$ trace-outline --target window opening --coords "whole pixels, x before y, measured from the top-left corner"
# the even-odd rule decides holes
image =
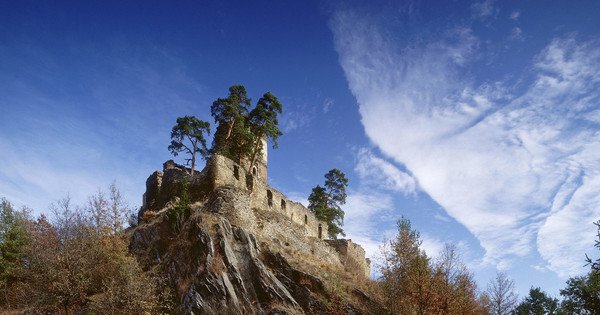
[[[240,179],[239,172],[239,166],[235,165],[234,166],[234,178],[235,176],[236,180],[239,180]]]
[[[272,207],[273,203],[273,195],[271,191],[269,190],[267,190],[267,196],[268,206],[271,207]]]
[[[252,191],[253,189],[253,176],[248,174],[246,177],[246,186],[249,191]]]

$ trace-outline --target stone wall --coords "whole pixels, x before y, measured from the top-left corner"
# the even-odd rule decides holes
[[[143,195],[142,201],[142,207],[138,215],[140,216],[147,210],[157,211],[162,209],[172,200],[176,197],[180,196],[184,180],[186,180],[188,185],[188,193],[192,201],[200,200],[206,197],[209,192],[214,188],[213,181],[206,178],[212,177],[212,167],[207,167],[201,171],[195,171],[194,176],[188,176],[190,169],[177,164],[174,161],[170,160],[163,164],[163,171],[156,171],[150,175],[146,182],[146,191]]]
[[[209,164],[213,171],[215,187],[228,186],[232,186],[236,188],[250,193],[251,208],[269,212],[273,211],[281,213],[287,217],[293,222],[303,227],[307,236],[309,236],[323,239],[327,237],[327,224],[317,219],[314,214],[301,204],[288,199],[282,193],[266,184],[261,178],[256,179],[252,174],[248,174],[244,168],[231,160],[222,156],[215,155]]]
[[[238,209],[231,209],[231,211],[243,211],[248,212],[248,208],[258,210],[266,216],[272,216],[276,213],[286,218],[306,236],[315,238],[319,240],[316,244],[321,243],[325,252],[334,249],[339,255],[339,260],[348,271],[362,273],[368,278],[370,274],[370,261],[365,258],[365,249],[349,240],[326,240],[328,232],[327,224],[317,219],[313,213],[300,203],[288,199],[283,194],[266,183],[266,164],[262,159],[256,176],[248,173],[246,168],[221,155],[214,155],[203,170],[195,173],[193,177],[187,177],[190,185],[188,190],[192,201],[199,201],[217,188],[234,189],[245,193],[249,206],[246,210]],[[182,182],[190,170],[182,166],[176,164],[171,160],[164,163],[162,172],[156,171],[146,181],[146,192],[143,197],[143,206],[139,216],[141,217],[146,210],[160,210],[175,196],[179,196]],[[249,225],[255,225],[255,222],[240,222],[240,224]],[[239,219],[244,221],[244,217]]]
[[[339,239],[335,240],[325,240],[329,245],[336,249],[336,250],[340,255],[340,259],[344,265],[348,268],[359,267],[367,277],[369,276],[371,271],[370,264],[370,260],[367,258],[365,258],[365,252],[363,248],[358,244],[354,243],[349,239]]]

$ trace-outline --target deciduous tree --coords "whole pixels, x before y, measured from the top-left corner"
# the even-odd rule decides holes
[[[412,228],[410,221],[404,217],[397,221],[398,233],[394,239],[386,243],[382,249],[383,260],[380,267],[381,275],[379,280],[385,293],[387,306],[393,314],[426,314],[431,313],[431,292],[430,288],[431,284],[431,270],[429,264],[429,259],[425,253],[420,247],[422,242],[420,239],[420,233]]]
[[[15,210],[12,204],[7,199],[3,198],[0,201],[0,290],[3,300],[0,305],[5,305],[9,307],[15,303],[13,291],[15,290],[14,284],[18,282],[23,278],[22,267],[26,253],[26,249],[31,240],[27,232],[27,225],[29,218],[29,212],[26,207],[20,211]]]
[[[494,315],[506,315],[511,313],[515,307],[517,302],[517,295],[514,288],[514,281],[509,278],[505,273],[498,272],[493,280],[492,279],[488,285],[487,292],[490,299],[490,312]]]
[[[476,291],[477,287],[470,273],[463,262],[457,248],[454,244],[445,244],[444,248],[440,254],[433,268],[433,281],[432,290],[435,296],[434,301],[436,312],[443,314],[473,314],[481,311]]]

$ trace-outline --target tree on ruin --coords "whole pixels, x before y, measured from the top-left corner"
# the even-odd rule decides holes
[[[186,160],[188,165],[191,163],[191,175],[193,175],[196,163],[196,154],[199,153],[204,159],[210,154],[206,144],[205,134],[210,134],[210,126],[208,122],[199,119],[194,116],[185,116],[177,118],[176,125],[172,128],[171,137],[172,141],[168,148],[171,153],[176,157],[180,152],[184,152],[192,156]]]
[[[234,85],[229,88],[229,94],[227,98],[219,98],[212,103],[211,110],[211,114],[218,125],[215,133],[211,150],[212,153],[220,154],[225,156],[240,163],[243,158],[251,155],[251,149],[253,141],[252,135],[247,125],[247,118],[249,111],[251,99],[247,97],[246,88],[242,85]]]
[[[253,145],[251,150],[250,161],[248,172],[250,173],[251,168],[255,164],[257,156],[259,156],[264,148],[262,146],[262,139],[265,138],[273,143],[273,148],[277,148],[278,146],[277,140],[282,134],[278,126],[278,114],[282,114],[282,106],[279,100],[271,93],[267,91],[258,102],[253,110],[248,115],[248,124],[253,137]]]
[[[308,207],[315,215],[318,219],[328,223],[328,234],[330,238],[336,239],[339,234],[346,236],[342,228],[344,216],[344,212],[341,207],[346,201],[346,189],[348,185],[348,180],[343,172],[338,169],[331,169],[325,176],[325,183],[323,188],[319,185],[314,187],[308,199],[310,203]]]

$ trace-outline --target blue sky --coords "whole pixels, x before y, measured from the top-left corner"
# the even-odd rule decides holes
[[[600,218],[600,24],[598,2],[485,1],[427,2],[309,2],[285,3],[277,1],[196,3],[140,2],[90,4],[25,2],[12,3],[0,1],[0,194],[18,205],[27,205],[45,214],[50,203],[68,193],[81,205],[88,195],[116,180],[132,207],[139,207],[147,176],[169,158],[169,132],[177,117],[191,114],[212,122],[209,109],[214,98],[226,96],[229,85],[244,84],[255,101],[267,90],[278,96],[284,105],[280,148],[269,152],[269,182],[294,199],[305,200],[312,187],[323,182],[323,173],[334,167],[344,170],[350,179],[345,226],[348,237],[362,244],[375,261],[380,242],[395,233],[395,221],[404,214],[422,234],[424,247],[433,258],[446,242],[456,243],[482,289],[498,269],[513,277],[522,295],[533,285],[557,294],[567,277],[582,273],[584,253],[593,253],[594,221]]]

